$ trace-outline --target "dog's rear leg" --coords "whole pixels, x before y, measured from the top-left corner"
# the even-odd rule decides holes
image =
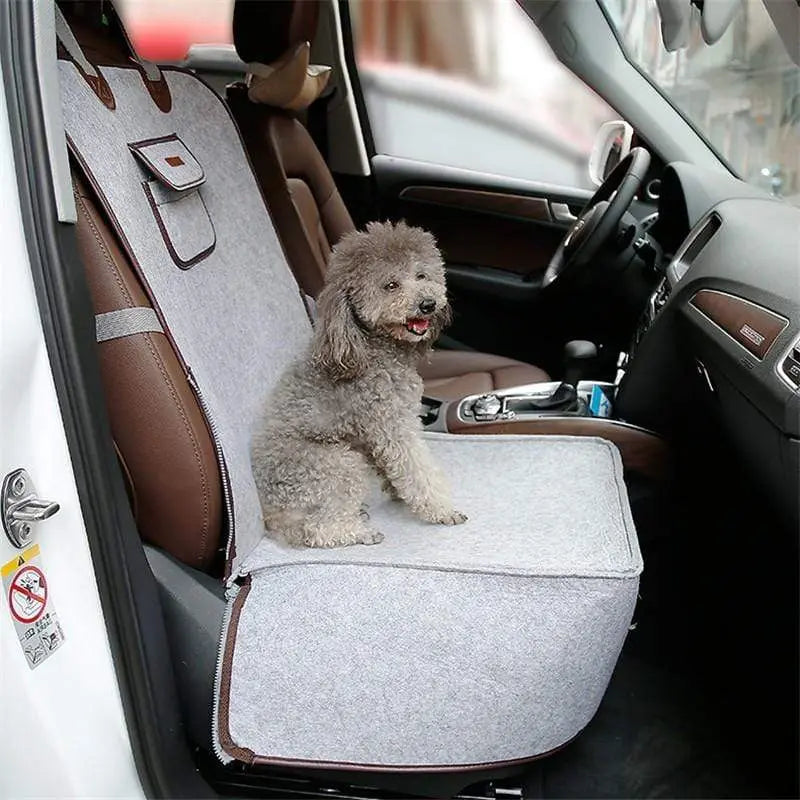
[[[364,456],[346,447],[326,448],[315,451],[313,470],[306,473],[306,486],[302,496],[305,502],[301,507],[285,508],[273,507],[265,510],[264,518],[267,529],[283,537],[291,546],[327,547],[379,543],[384,537],[369,524],[369,514],[364,512],[363,505],[368,486],[369,466]]]

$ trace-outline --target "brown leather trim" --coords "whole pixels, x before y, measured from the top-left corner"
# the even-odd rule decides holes
[[[466,772],[523,765],[545,758],[567,747],[580,733],[563,744],[546,752],[533,756],[494,762],[485,762],[443,766],[415,765],[388,765],[322,761],[260,756],[249,749],[238,746],[231,738],[229,727],[231,668],[240,616],[251,587],[251,580],[248,576],[234,599],[227,629],[220,676],[220,691],[218,711],[218,727],[219,743],[227,754],[238,761],[248,765],[302,767],[374,772],[418,772],[429,773]]]
[[[187,191],[197,187],[205,181],[205,173],[203,168],[192,152],[176,133],[129,143],[128,148],[137,155],[138,159],[163,183],[169,188],[177,192]],[[201,170],[201,178],[187,185],[179,186],[174,183],[160,170],[154,164],[142,151],[148,146],[173,141],[178,143],[189,153]]]
[[[724,292],[707,289],[702,289],[695,293],[690,302],[693,306],[759,360],[764,358],[777,338],[789,324],[788,319],[752,302]]]
[[[462,421],[457,414],[457,401],[448,405],[445,412],[447,431],[454,434],[493,434],[587,436],[601,438],[612,442],[618,447],[625,469],[656,479],[664,479],[671,473],[671,453],[668,443],[655,433],[613,421],[591,417],[545,417],[535,420],[476,423]]]
[[[156,81],[150,80],[144,71],[139,65],[135,63],[137,67],[143,82],[155,105],[164,113],[169,113],[172,108],[172,99],[169,87],[162,75],[160,79]]]
[[[172,99],[170,91],[162,72],[159,67],[159,79],[155,81],[149,79],[136,54],[136,50],[122,21],[118,19],[118,27],[127,46],[130,62],[139,73],[144,85],[157,108],[165,114],[172,110]]]
[[[181,269],[187,270],[209,256],[215,249],[217,240],[215,228],[199,189],[194,190],[197,194],[209,220],[213,234],[213,240],[210,246],[189,260],[183,260],[176,252],[163,222],[160,211],[147,181],[143,181],[142,185],[144,192],[152,211],[165,245],[174,263]]]
[[[134,512],[137,522],[144,525],[143,536],[194,567],[207,568],[213,558],[220,536],[222,514],[221,477],[207,422],[185,378],[185,369],[174,346],[165,334],[148,334],[107,341],[99,346],[98,353],[108,401],[111,405],[111,423],[124,426],[116,432],[118,451],[128,448],[129,455],[136,459],[141,448],[137,438],[153,461],[146,466],[145,482],[158,479],[160,464],[159,447],[155,448],[136,432],[136,423],[131,423],[130,414],[115,415],[114,410],[127,403],[138,405],[134,396],[125,393],[137,390],[137,382],[149,374],[151,383],[160,377],[166,390],[164,410],[175,415],[175,422],[184,432],[189,450],[183,451],[197,469],[194,479],[184,471],[181,476],[181,492],[185,493],[192,480],[198,480],[201,508],[179,511],[179,519],[174,528],[161,524],[165,514],[159,513],[154,518],[152,505],[142,508],[136,496]],[[101,272],[90,270],[91,255],[87,261],[89,286],[96,312],[147,304],[145,285],[128,265],[131,260],[124,252],[124,241],[108,222],[112,216],[103,207],[95,191],[90,195],[84,187],[91,184],[91,175],[75,173],[75,203],[93,241],[90,252],[96,252]],[[102,271],[106,271],[111,280],[101,280]],[[152,487],[143,493],[152,499]],[[130,475],[128,464],[123,461],[123,468]],[[149,428],[156,428],[159,421],[153,421]],[[121,363],[130,367],[120,371]],[[165,442],[170,432],[164,430]]]
[[[164,159],[169,165],[174,167],[183,166],[185,163],[180,156],[171,156]]]
[[[404,200],[429,203],[473,210],[538,221],[552,221],[547,199],[487,191],[445,187],[409,186],[402,190],[399,197]]]
[[[432,232],[447,263],[458,265],[470,265],[504,270],[525,276],[533,276],[544,272],[564,236],[562,228],[544,222],[485,212],[467,207],[453,207],[442,204],[399,201],[395,216],[404,218],[410,225],[418,225]]]
[[[234,599],[226,633],[226,639],[221,667],[219,695],[218,720],[219,743],[227,754],[241,762],[248,764],[254,763],[255,755],[251,750],[239,747],[232,739],[229,728],[230,692],[231,680],[231,667],[239,620],[243,606],[251,587],[251,580],[248,576]]]
[[[154,293],[149,285],[130,244],[118,219],[114,213],[105,194],[101,188],[69,135],[65,134],[69,152],[79,166],[81,175],[91,187],[109,221],[145,292],[162,326],[164,333],[173,349],[185,375],[188,375],[188,368],[166,322]]]
[[[122,471],[131,508],[134,520],[138,520],[138,499],[136,493],[136,488],[130,470],[124,457],[116,441],[112,442]]]
[[[94,93],[109,110],[115,110],[116,104],[113,93],[109,85],[97,66],[93,65],[97,71],[97,75],[93,76],[86,73],[83,69],[70,55],[66,49],[59,42],[58,49],[58,56],[60,60],[68,61],[73,64]]]

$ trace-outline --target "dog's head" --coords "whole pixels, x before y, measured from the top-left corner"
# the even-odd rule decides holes
[[[371,344],[379,340],[401,348],[421,351],[430,347],[449,320],[450,310],[447,300],[444,268],[441,255],[431,234],[401,222],[395,225],[388,223],[369,223],[365,232],[355,232],[347,235],[334,247],[329,264],[326,283],[318,299],[318,319],[315,340],[315,357],[335,379],[355,378],[369,365]]]

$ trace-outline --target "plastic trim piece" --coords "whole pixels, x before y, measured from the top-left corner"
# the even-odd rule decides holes
[[[56,51],[55,17],[53,2],[35,2],[32,6],[36,60],[38,65],[37,76],[53,188],[59,222],[77,223],[77,212],[70,178],[67,148],[64,140],[57,67],[53,55]]]

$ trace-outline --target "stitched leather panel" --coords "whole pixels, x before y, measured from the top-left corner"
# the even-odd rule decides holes
[[[98,344],[100,365],[113,437],[132,484],[131,491],[136,500],[136,519],[142,539],[163,548],[188,565],[207,570],[220,544],[223,514],[221,484],[213,445],[203,416],[167,336],[156,333],[143,333]],[[96,314],[133,306],[151,305],[88,189],[78,176],[73,174],[78,212],[77,238]]]

